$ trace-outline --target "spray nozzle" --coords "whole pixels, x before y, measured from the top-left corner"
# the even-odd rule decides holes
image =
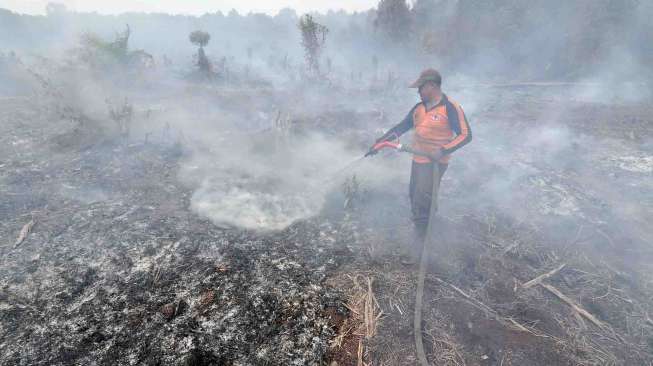
[[[389,136],[394,138],[390,139],[381,139],[376,142],[369,150],[365,155],[365,157],[375,155],[379,151],[385,148],[390,148],[394,149],[401,150],[402,146],[399,142],[398,135],[394,133]]]

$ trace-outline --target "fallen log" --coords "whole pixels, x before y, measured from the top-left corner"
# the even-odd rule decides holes
[[[17,239],[15,243],[14,244],[14,249],[18,247],[26,239],[35,224],[35,222],[33,218],[29,223],[25,224],[21,230]]]
[[[554,286],[543,283],[538,284],[543,287],[548,291],[573,308],[576,312],[587,319],[599,328],[604,329],[608,328],[605,324],[590,313],[561,292],[556,288]]]
[[[439,278],[435,277],[434,279],[441,285],[448,287],[458,294],[464,298],[473,306],[491,316],[497,321],[516,330],[524,332],[530,333],[536,336],[541,336],[537,334],[511,318],[506,318],[501,316],[493,309],[480,301],[475,299],[464,291],[456,286]]]
[[[567,264],[563,264],[558,267],[533,279],[523,284],[522,283],[522,288],[527,289],[536,285],[540,283],[545,279],[549,278],[553,276],[563,269],[566,265]]]

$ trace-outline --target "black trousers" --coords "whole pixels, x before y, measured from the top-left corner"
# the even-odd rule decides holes
[[[432,201],[437,205],[437,200],[438,190],[433,191],[434,169],[438,169],[438,176],[437,187],[438,189],[443,176],[449,164],[433,163],[417,163],[413,161],[411,170],[411,174],[409,188],[409,195],[411,204],[412,218],[414,224],[418,235],[422,238],[424,238],[428,224]],[[435,194],[435,200],[432,199]]]

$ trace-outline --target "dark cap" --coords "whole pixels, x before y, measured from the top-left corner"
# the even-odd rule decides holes
[[[414,83],[409,86],[411,88],[419,88],[425,83],[429,81],[434,82],[437,86],[441,86],[442,79],[440,73],[434,69],[430,68],[421,72],[420,76]]]

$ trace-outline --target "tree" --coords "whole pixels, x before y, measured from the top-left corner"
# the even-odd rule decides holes
[[[448,16],[447,12],[450,2],[438,0],[416,0],[413,4],[411,11],[413,24],[414,24],[416,33],[420,33],[434,31],[443,21]]]
[[[325,44],[327,35],[329,31],[327,27],[316,22],[310,14],[305,14],[300,18],[298,26],[300,30],[302,38],[302,45],[305,51],[305,57],[309,71],[316,76],[320,74],[319,65],[319,59]]]
[[[201,48],[205,47],[209,42],[211,37],[209,33],[202,31],[197,30],[199,31],[194,31],[190,33],[189,38],[190,42],[200,47]]]
[[[441,1],[437,0],[417,0],[413,3],[412,12],[417,15],[420,14],[425,14],[429,16],[434,13],[440,10],[438,6],[442,4],[437,4]]]
[[[374,22],[375,29],[380,32],[389,39],[394,42],[405,42],[409,37],[411,29],[411,16],[409,7],[405,0],[380,0]]]
[[[98,69],[104,69],[119,65],[128,66],[132,64],[135,59],[140,60],[143,54],[148,54],[141,50],[135,51],[129,51],[129,41],[131,34],[131,30],[128,24],[126,27],[125,32],[117,33],[113,41],[108,41],[91,32],[82,33],[80,55],[81,60]]]
[[[190,33],[189,38],[190,42],[198,46],[199,47],[197,57],[197,65],[202,72],[210,73],[212,68],[210,62],[206,56],[203,48],[209,43],[211,37],[209,33],[202,31],[197,30]]]

